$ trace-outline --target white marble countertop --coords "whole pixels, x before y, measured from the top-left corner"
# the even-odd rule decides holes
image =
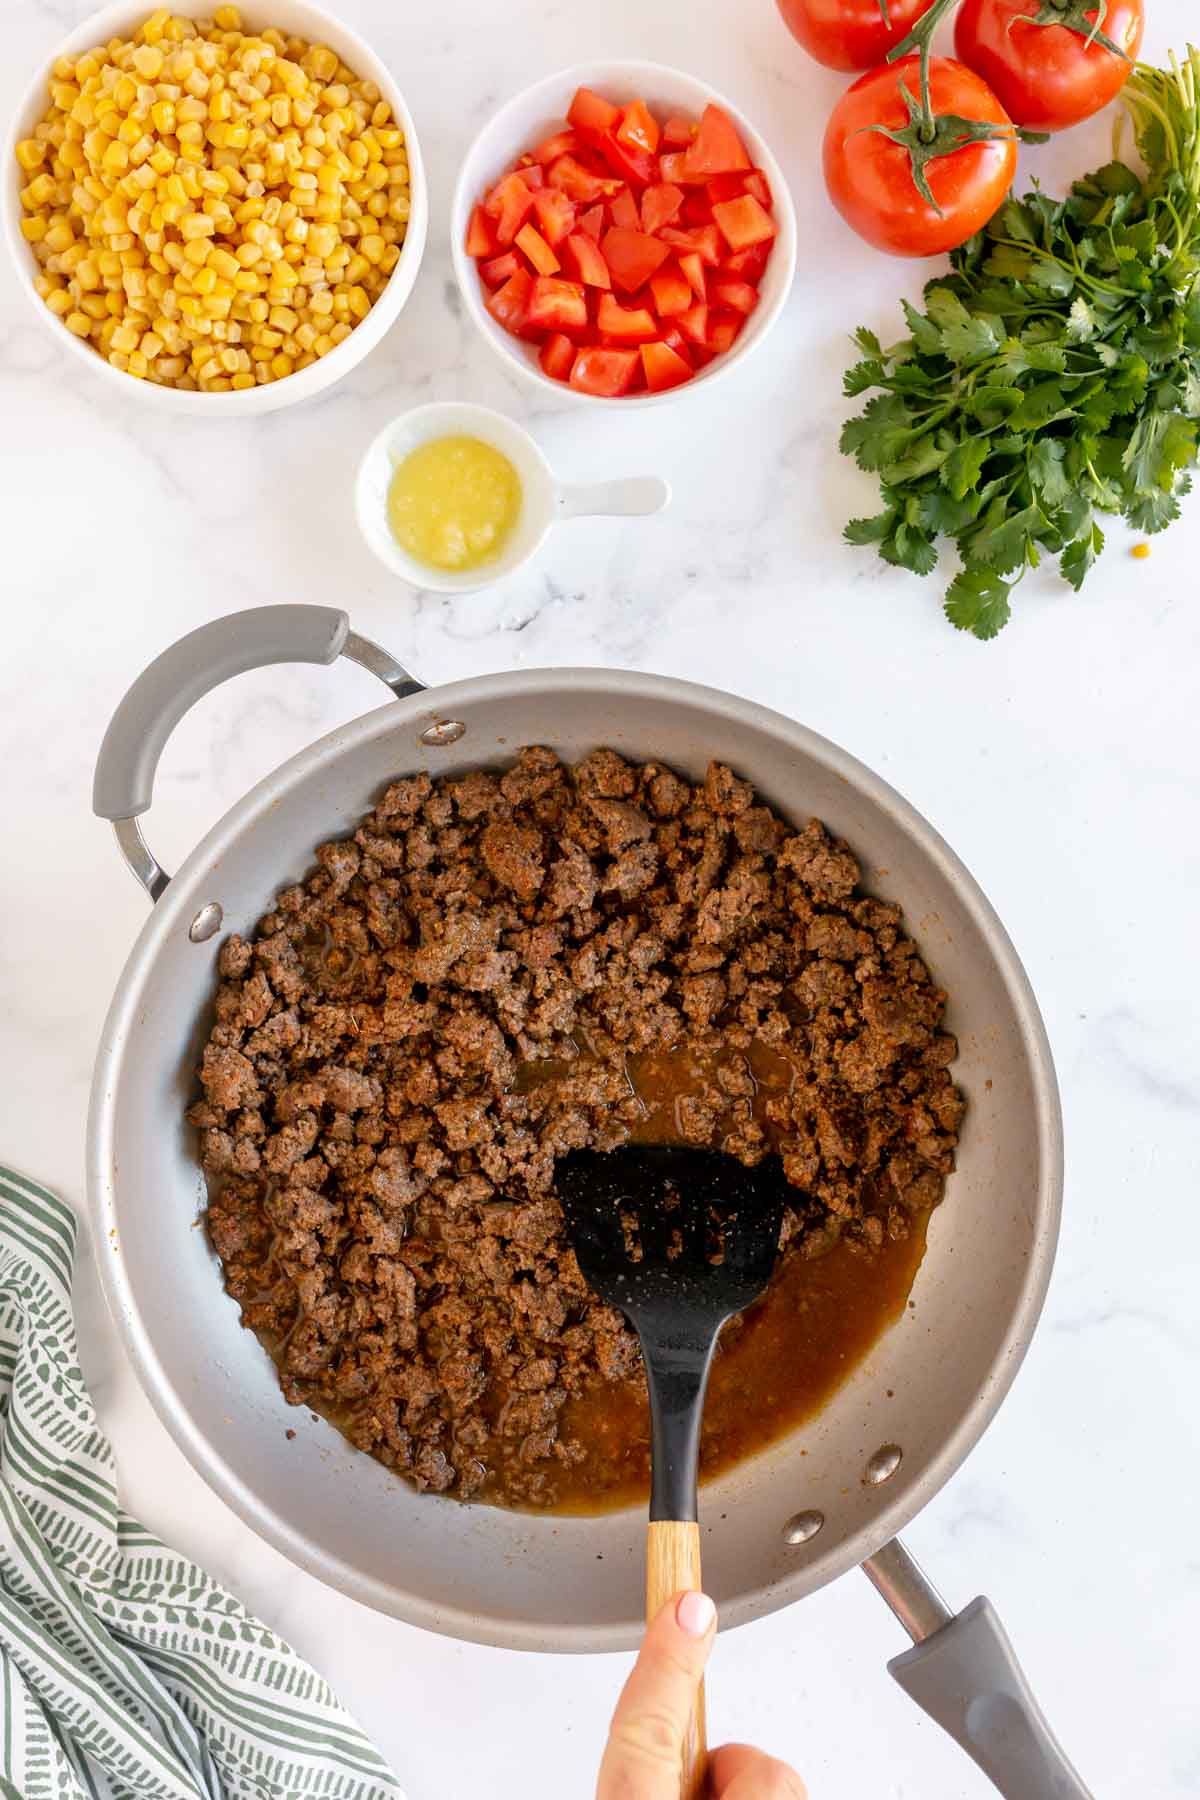
[[[1011,930],[1044,1009],[1064,1089],[1068,1174],[1063,1240],[1045,1319],[1014,1391],[970,1461],[911,1528],[910,1542],[955,1605],[984,1588],[998,1605],[1051,1718],[1099,1796],[1165,1800],[1200,1792],[1194,1671],[1200,1577],[1195,1545],[1200,1367],[1195,1212],[1200,1103],[1196,937],[1200,495],[1144,563],[1131,562],[1123,526],[1081,597],[1049,575],[1025,581],[1011,626],[990,646],[953,633],[939,615],[939,590],[840,544],[845,516],[871,509],[870,483],[835,453],[846,330],[860,320],[889,333],[901,290],[915,295],[928,269],[881,259],[849,236],[827,207],[817,175],[819,127],[841,84],[792,45],[768,0],[611,0],[601,10],[546,0],[443,0],[433,13],[341,0],[341,10],[390,62],[413,106],[429,163],[433,226],[417,292],[396,328],[348,380],[312,404],[218,427],[152,417],[76,367],[0,272],[0,511],[4,543],[0,745],[8,826],[0,870],[0,1153],[80,1205],[89,1066],[104,1010],[145,905],[89,807],[90,767],[110,710],[143,663],[183,632],[225,611],[279,600],[336,603],[428,680],[537,663],[599,663],[667,671],[742,692],[800,718],[876,767],[929,817],[971,866]],[[595,49],[683,63],[743,103],[785,163],[797,201],[802,248],[799,282],[775,334],[737,380],[655,412],[593,417],[531,404],[462,317],[451,286],[445,218],[458,156],[486,110],[530,80]],[[588,1794],[603,1726],[626,1659],[526,1658],[431,1637],[366,1611],[291,1568],[207,1491],[149,1410],[109,1324],[85,1253],[80,1285],[83,1359],[134,1511],[214,1570],[321,1667],[394,1762],[412,1800],[539,1800]],[[427,397],[479,399],[521,416],[568,478],[662,471],[676,495],[661,519],[564,527],[536,564],[491,596],[444,601],[413,596],[373,563],[352,526],[351,479],[357,453],[392,413]],[[710,1684],[713,1734],[758,1740],[798,1764],[817,1800],[981,1800],[992,1788],[885,1675],[903,1636],[861,1578],[852,1575],[799,1606],[720,1641]],[[200,704],[167,748],[149,834],[167,868],[261,773],[379,697],[369,676],[344,666],[247,676]],[[87,6],[80,0],[8,0],[0,114]],[[1107,125],[1096,124],[1035,155],[1048,183],[1105,159]],[[1152,0],[1148,53],[1182,40],[1192,0]],[[548,1727],[531,1767],[526,1720],[532,1702]]]

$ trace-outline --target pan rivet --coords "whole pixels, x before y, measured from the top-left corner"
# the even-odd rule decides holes
[[[437,720],[420,733],[419,740],[421,744],[432,747],[441,747],[454,743],[463,737],[467,728],[463,721],[447,719],[449,720]]]
[[[223,909],[219,903],[209,901],[197,912],[188,929],[189,939],[195,943],[202,943],[212,938],[220,928],[223,920]]]
[[[786,1543],[793,1546],[803,1545],[819,1533],[825,1522],[824,1513],[814,1509],[800,1512],[792,1517],[784,1526],[782,1535]]]
[[[878,1449],[867,1463],[865,1473],[866,1482],[873,1485],[880,1485],[888,1481],[899,1468],[903,1455],[901,1447],[895,1444],[887,1444]]]

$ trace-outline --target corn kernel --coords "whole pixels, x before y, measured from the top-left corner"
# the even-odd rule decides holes
[[[39,168],[45,156],[45,145],[33,139],[19,140],[16,146],[17,161],[23,170],[30,172]]]
[[[72,311],[67,314],[64,321],[68,330],[78,337],[85,338],[89,335],[92,328],[92,322],[86,313],[79,311]]]

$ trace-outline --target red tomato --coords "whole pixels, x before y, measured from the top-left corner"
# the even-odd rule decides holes
[[[677,318],[676,323],[682,335],[693,344],[703,347],[707,347],[708,331],[708,309],[706,304],[699,303]]]
[[[605,260],[597,244],[590,235],[579,232],[570,234],[565,242],[564,251],[568,264],[585,285],[603,289],[611,289],[611,277]]]
[[[513,242],[516,233],[533,203],[533,193],[521,176],[515,173],[508,173],[496,184],[484,201],[484,212],[495,221],[495,234],[499,246],[508,246]]]
[[[580,87],[574,95],[567,113],[568,124],[578,130],[605,133],[618,123],[622,113],[618,107],[586,87]]]
[[[830,117],[824,140],[824,173],[830,199],[852,228],[876,247],[901,256],[933,256],[959,246],[994,215],[1011,186],[1017,163],[1016,132],[966,146],[926,164],[927,180],[942,216],[919,195],[907,150],[869,127],[880,124],[892,129],[907,127],[908,113],[898,85],[902,77],[913,95],[919,92],[918,56],[911,56],[863,75],[841,98]],[[950,58],[933,58],[929,67],[933,110],[1011,127],[1010,119],[991,90],[978,75]]]
[[[746,315],[750,314],[758,303],[759,297],[757,288],[744,281],[731,280],[715,282],[712,291],[712,300],[715,305]]]
[[[752,195],[745,195],[737,199],[716,204],[713,208],[713,216],[721,232],[734,252],[748,249],[758,244],[772,240],[776,234],[776,227],[772,218]]]
[[[594,205],[579,216],[578,223],[580,230],[595,241],[598,242],[604,226],[604,209],[602,205]]]
[[[521,269],[522,265],[514,252],[510,250],[503,254],[481,262],[480,271],[483,280],[491,287],[501,286]]]
[[[528,323],[528,304],[533,283],[531,277],[526,270],[520,268],[487,300],[487,308],[494,318],[508,331],[519,336],[526,331]]]
[[[690,308],[693,299],[691,287],[686,277],[676,269],[667,268],[652,277],[649,284],[655,307],[660,319],[678,316]]]
[[[1106,106],[1119,93],[1137,60],[1144,24],[1143,0],[1109,0],[1099,27],[1128,56],[1128,61],[1063,25],[1039,26],[1028,22],[1039,10],[1038,0],[966,0],[956,20],[955,45],[958,56],[988,83],[1011,118],[1019,125],[1052,133],[1073,126]],[[1089,24],[1096,23],[1097,13],[1087,14]]]
[[[588,170],[572,155],[564,154],[556,159],[547,170],[547,180],[552,188],[560,189],[573,200],[585,205],[604,199],[617,190],[619,184],[599,177]]]
[[[659,159],[659,169],[662,181],[680,185],[695,185],[704,183],[705,177],[692,171],[688,163],[688,153],[683,150],[662,154]]]
[[[534,206],[541,234],[550,245],[558,245],[575,227],[575,209],[565,194],[557,188],[545,188],[535,193]]]
[[[702,180],[723,173],[750,169],[752,165],[735,126],[723,109],[711,103],[704,108],[695,140],[684,154],[693,177]]]
[[[719,265],[725,252],[725,247],[718,227],[710,225],[685,229],[664,226],[660,234],[664,242],[684,251],[697,253],[702,262],[714,268]]]
[[[664,391],[690,379],[693,373],[690,363],[666,342],[659,341],[642,345],[640,353],[648,389],[652,392]]]
[[[702,226],[712,223],[712,205],[706,189],[694,188],[687,192],[682,206],[680,223],[689,226]]]
[[[525,255],[537,273],[544,275],[556,274],[561,266],[553,250],[533,225],[525,224],[517,234],[515,244]]]
[[[705,183],[705,191],[710,203],[726,202],[737,198],[746,192],[747,176],[741,173],[727,173],[712,178]]]
[[[473,258],[480,258],[494,255],[499,248],[492,223],[485,213],[481,205],[477,205],[472,211],[465,243],[466,253]]]
[[[661,143],[665,146],[672,148],[686,147],[692,142],[697,134],[698,127],[694,121],[682,115],[671,115],[662,126]]]
[[[642,287],[670,255],[669,245],[660,238],[651,237],[639,230],[613,226],[602,239],[602,249],[615,286],[630,294]]]
[[[660,139],[660,127],[643,100],[635,99],[626,108],[615,134],[618,140],[624,144],[652,155],[657,151]]]
[[[879,0],[777,0],[780,12],[793,35],[815,60],[835,70],[856,71],[872,68],[883,61],[929,7],[933,0],[888,0],[886,22]]]
[[[755,284],[759,282],[764,272],[770,251],[770,243],[762,243],[736,253],[725,258],[721,265],[721,273]]]
[[[658,163],[654,156],[635,146],[624,143],[614,133],[607,133],[597,146],[606,165],[623,180],[638,188],[646,186],[658,178]]]
[[[628,391],[641,364],[637,350],[615,350],[588,346],[578,351],[570,373],[570,385],[580,391],[604,397],[615,397]]]
[[[675,185],[668,183],[659,183],[646,188],[641,199],[641,227],[648,235],[654,235],[663,225],[671,222],[678,213],[684,198],[683,191]]]
[[[601,293],[596,314],[596,328],[606,337],[623,343],[648,341],[658,337],[659,329],[649,308],[623,308],[610,293]]]
[[[588,324],[587,303],[583,287],[575,282],[539,275],[534,279],[526,308],[526,324],[533,329],[566,332],[582,330]]]
[[[543,371],[553,379],[567,382],[576,354],[576,344],[564,334],[553,334],[544,341],[539,354],[539,362]]]
[[[769,183],[763,171],[759,169],[753,169],[744,178],[745,191],[757,199],[764,208],[770,209],[773,204]]]
[[[641,229],[641,221],[637,204],[631,191],[627,186],[623,186],[610,205],[611,220],[614,225],[635,231]]]
[[[706,297],[706,282],[703,259],[696,251],[682,253],[678,258],[680,268],[686,277],[697,300],[704,301]]]
[[[723,354],[731,348],[739,333],[744,322],[743,317],[731,311],[710,311],[709,315],[706,348],[716,354]]]
[[[531,160],[545,167],[562,155],[574,153],[578,149],[579,141],[577,135],[573,130],[568,129],[559,132],[542,141],[531,154]]]

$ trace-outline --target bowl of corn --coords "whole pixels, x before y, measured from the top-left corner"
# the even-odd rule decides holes
[[[308,0],[268,0],[245,9],[225,4],[196,17],[120,0],[73,30],[19,107],[4,157],[3,225],[22,284],[58,342],[88,366],[166,410],[208,415],[265,412],[308,398],[340,378],[376,345],[399,314],[415,283],[427,232],[427,191],[412,117],[388,69],[352,31]]]

